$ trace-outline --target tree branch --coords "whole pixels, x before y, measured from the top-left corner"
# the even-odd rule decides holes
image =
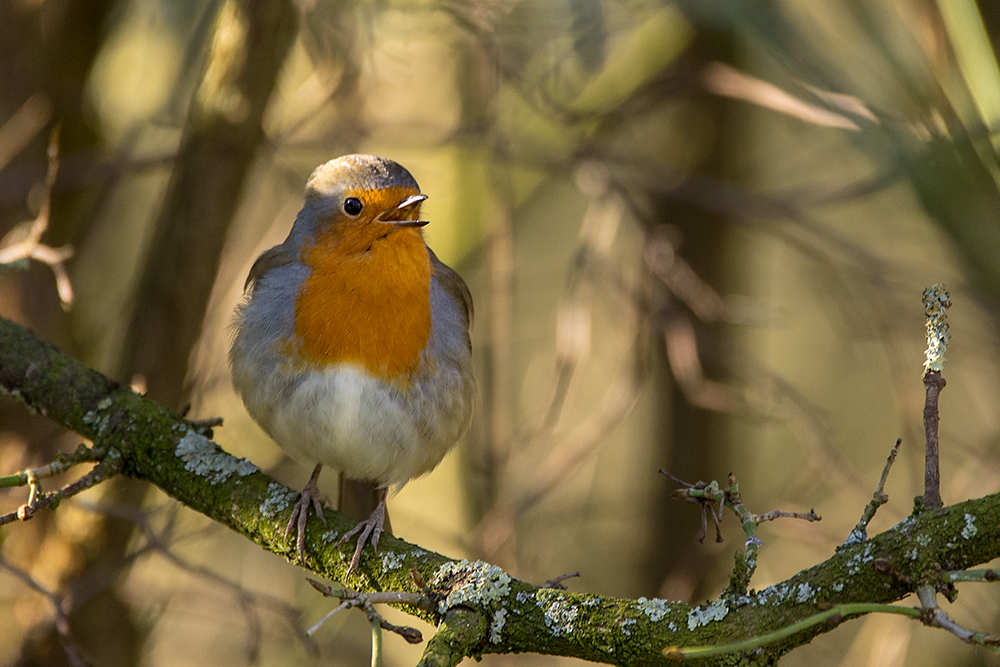
[[[881,534],[861,542],[843,545],[826,561],[762,591],[729,594],[699,607],[656,599],[630,600],[540,588],[515,579],[493,565],[454,561],[386,534],[376,555],[366,551],[351,587],[363,592],[385,590],[424,593],[437,605],[435,612],[405,607],[406,611],[434,623],[443,621],[437,635],[429,641],[422,665],[455,665],[462,657],[493,653],[531,652],[575,657],[613,664],[667,665],[663,648],[728,644],[772,634],[814,617],[829,606],[860,603],[887,604],[909,595],[915,586],[984,563],[1000,555],[1000,493],[939,509],[921,511]],[[250,462],[228,455],[174,413],[94,371],[19,326],[0,317],[0,388],[33,410],[94,441],[94,452],[106,457],[112,449],[120,455],[122,473],[150,481],[181,502],[240,533],[267,550],[297,561],[296,546],[283,532],[296,492],[274,481]],[[334,511],[326,510],[326,526],[315,520],[308,522],[306,567],[327,579],[344,580],[350,556],[350,544],[343,552],[335,547],[337,537],[354,524]],[[846,620],[845,613],[830,618],[742,654],[747,664],[769,664],[788,651]]]

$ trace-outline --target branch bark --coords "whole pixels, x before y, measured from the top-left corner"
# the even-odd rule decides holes
[[[493,565],[453,561],[386,534],[376,555],[366,551],[360,570],[349,583],[356,589],[423,592],[438,604],[437,612],[405,610],[432,623],[443,621],[439,635],[428,643],[424,665],[454,665],[459,657],[494,653],[530,652],[569,656],[617,665],[667,665],[664,648],[726,644],[774,632],[819,614],[824,607],[853,603],[887,603],[902,599],[919,586],[941,582],[941,573],[963,570],[1000,556],[1000,493],[938,509],[925,509],[876,537],[840,547],[829,559],[765,590],[728,595],[702,606],[659,600],[630,600],[540,588],[512,578]],[[250,462],[229,456],[178,415],[94,371],[19,326],[0,317],[0,387],[29,408],[92,440],[98,453],[118,452],[124,473],[151,482],[181,502],[240,533],[267,550],[297,561],[295,544],[283,532],[296,492],[274,481]],[[335,581],[344,579],[352,548],[336,549],[336,538],[354,523],[329,509],[325,526],[314,520],[308,524],[306,568]],[[846,613],[743,655],[744,664],[773,664],[781,655],[848,620]],[[715,664],[716,658],[693,660],[691,664]],[[430,582],[420,590],[415,581]]]

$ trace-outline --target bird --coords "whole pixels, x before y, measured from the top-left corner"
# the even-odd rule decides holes
[[[305,184],[304,203],[285,241],[261,254],[249,270],[242,300],[234,311],[229,359],[234,386],[250,415],[289,456],[314,467],[286,525],[286,539],[296,528],[298,560],[305,562],[305,533],[310,507],[325,521],[317,481],[324,465],[341,471],[341,509],[360,522],[339,540],[338,546],[358,534],[358,542],[346,576],[357,569],[366,541],[376,550],[381,533],[390,530],[385,504],[390,489],[398,490],[409,480],[431,471],[468,430],[477,396],[470,335],[474,302],[460,274],[441,262],[424,241],[420,208],[427,198],[407,169],[388,158],[352,153],[317,166]]]

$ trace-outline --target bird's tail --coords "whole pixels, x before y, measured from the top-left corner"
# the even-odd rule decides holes
[[[340,472],[339,483],[339,497],[338,510],[346,516],[359,521],[363,521],[369,518],[379,502],[380,489],[377,483],[373,481],[348,479]],[[388,511],[386,511],[385,520],[383,527],[385,533],[392,534]]]

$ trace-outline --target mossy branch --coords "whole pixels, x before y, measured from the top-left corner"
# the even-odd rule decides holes
[[[496,653],[532,652],[576,657],[611,664],[668,665],[663,648],[730,644],[776,632],[811,618],[828,605],[887,604],[909,595],[915,584],[946,573],[954,582],[956,573],[1000,556],[1000,493],[939,509],[922,511],[872,539],[842,546],[826,561],[762,591],[732,594],[701,606],[658,600],[630,600],[541,588],[513,579],[492,565],[455,561],[390,536],[384,536],[378,554],[365,553],[360,571],[348,583],[359,591],[390,590],[427,594],[437,605],[437,611],[405,610],[433,623],[443,621],[440,633],[428,643],[423,665],[452,665],[463,656]],[[274,481],[251,463],[228,455],[183,418],[93,370],[15,324],[0,318],[0,387],[31,409],[93,441],[96,454],[106,457],[111,450],[121,456],[121,473],[149,481],[186,505],[246,536],[264,549],[297,561],[294,542],[286,537],[283,530],[296,492]],[[311,520],[307,532],[307,568],[328,579],[341,580],[345,575],[352,545],[338,551],[335,539],[354,523],[327,509],[326,526]],[[743,654],[745,664],[770,664],[785,653],[846,620],[845,615],[833,616]],[[713,664],[718,658],[693,659],[694,664]]]

